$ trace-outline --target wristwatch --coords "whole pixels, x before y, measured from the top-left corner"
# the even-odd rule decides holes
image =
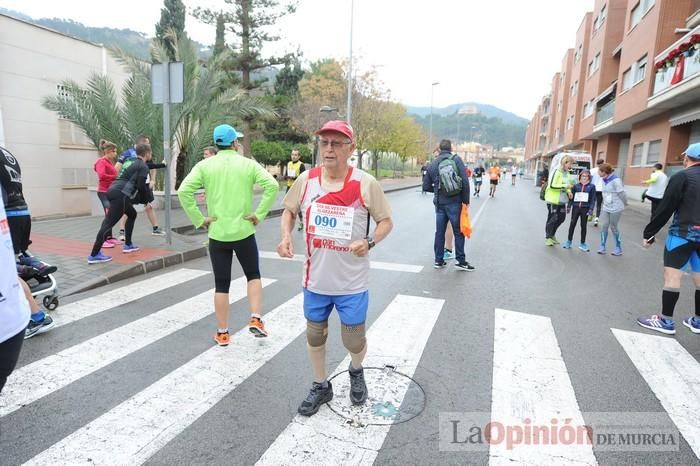
[[[376,244],[373,238],[369,236],[365,237],[366,242],[367,240],[368,245],[368,249],[372,249]]]

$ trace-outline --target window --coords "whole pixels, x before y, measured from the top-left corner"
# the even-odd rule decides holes
[[[568,130],[572,128],[573,128],[574,118],[573,114],[572,116],[571,115],[567,120],[566,129]]]
[[[562,103],[560,100],[557,105],[557,112],[560,112],[561,111],[561,107]]]
[[[631,10],[630,19],[630,29],[637,25],[641,20],[646,13],[654,6],[656,0],[640,0],[635,7]]]
[[[647,62],[647,56],[645,55],[636,63],[635,72],[634,83],[640,82],[644,79]]]
[[[631,166],[650,166],[660,161],[661,157],[661,148],[662,140],[656,140],[648,142],[634,145],[633,153],[633,157],[631,162]]]
[[[593,23],[592,35],[595,35],[595,33],[598,29],[600,26],[600,17],[598,16],[596,16]]]
[[[570,95],[571,97],[576,96],[578,87],[578,81],[575,81],[572,85],[570,91]]]
[[[607,5],[603,5],[602,9],[601,7],[600,18],[600,24],[602,24],[605,20],[607,16]]]
[[[651,165],[659,162],[661,154],[661,140],[650,141],[649,145],[645,165]]]
[[[647,63],[647,54],[642,57],[623,73],[623,91],[630,89],[632,87],[638,83],[644,80],[646,71]]]
[[[586,118],[592,115],[595,107],[593,99],[591,99],[584,105],[583,118]]]
[[[588,75],[589,77],[593,74],[599,69],[600,61],[600,52],[595,55],[595,56],[588,66]]]
[[[638,144],[634,145],[633,150],[633,154],[631,164],[633,166],[638,166],[642,164],[642,163],[644,144],[642,143],[643,144]]]
[[[561,129],[557,128],[555,130],[555,140],[559,141],[560,134],[560,130]]]

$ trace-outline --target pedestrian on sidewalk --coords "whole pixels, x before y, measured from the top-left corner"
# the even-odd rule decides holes
[[[598,159],[596,163],[596,167],[591,170],[591,181],[596,189],[596,197],[595,216],[593,219],[594,226],[598,227],[599,219],[603,202],[603,188],[604,184],[603,179],[599,171],[600,166],[605,163],[604,159]]]
[[[213,340],[220,346],[227,346],[230,341],[228,322],[231,270],[234,252],[247,280],[247,295],[250,307],[249,332],[256,337],[267,337],[268,333],[261,318],[262,286],[259,264],[259,253],[255,237],[256,225],[266,217],[276,198],[279,186],[274,177],[254,160],[243,157],[238,153],[239,145],[237,138],[242,136],[231,125],[223,124],[214,129],[213,138],[218,150],[217,155],[203,160],[196,164],[182,182],[178,190],[178,197],[183,209],[196,228],[208,227],[209,251],[215,282],[214,304],[218,328]],[[198,208],[194,198],[194,192],[203,187],[205,190],[208,216],[204,216]],[[254,185],[263,187],[263,196],[255,211],[252,210]]]
[[[159,228],[157,217],[152,204],[155,200],[153,190],[155,185],[156,169],[161,169],[166,167],[166,163],[154,163],[151,159],[147,164],[149,171],[147,182],[149,193],[133,204],[144,204],[144,209],[149,220],[152,226],[151,234],[155,236],[164,236],[165,232]],[[128,149],[121,154],[118,159],[115,167],[119,175],[135,160],[137,156],[135,148],[137,144],[143,144],[150,145],[150,141],[148,137],[144,135],[137,135],[134,146]],[[122,217],[120,224],[120,235],[119,240],[124,241],[126,237],[124,233],[126,217]]]
[[[545,240],[545,245],[552,246],[559,243],[555,236],[558,228],[566,220],[566,206],[573,197],[571,186],[572,185],[570,172],[573,162],[573,158],[569,155],[562,157],[559,167],[554,167],[548,181],[547,187],[545,191],[545,200],[548,212],[545,228],[546,239]]]
[[[444,259],[446,239],[446,231],[450,225],[454,236],[454,253],[456,260],[455,268],[461,271],[472,271],[476,269],[466,261],[465,252],[465,240],[460,228],[459,222],[462,204],[470,204],[470,188],[462,160],[451,152],[452,148],[452,141],[444,139],[440,142],[438,155],[428,168],[428,172],[423,184],[423,190],[434,193],[433,202],[435,206],[436,218],[436,229],[434,241],[434,268],[441,269],[447,265]]]
[[[110,206],[109,210],[98,232],[90,254],[87,259],[88,264],[110,262],[113,258],[102,253],[101,248],[112,227],[126,214],[127,219],[125,225],[125,241],[122,247],[123,253],[131,253],[139,250],[138,246],[132,243],[132,236],[137,213],[132,205],[135,199],[148,199],[149,191],[147,181],[149,173],[147,162],[152,156],[151,147],[147,144],[136,144],[136,150],[137,158],[126,167],[111,184],[107,194]]]
[[[670,177],[663,197],[654,215],[643,231],[643,246],[648,249],[655,241],[655,236],[663,227],[669,219],[673,217],[669,230],[664,251],[664,283],[662,293],[662,315],[654,315],[649,318],[638,318],[637,323],[643,327],[667,334],[675,334],[675,325],[673,319],[675,307],[680,295],[680,287],[683,274],[683,268],[689,265],[692,271],[692,276],[695,286],[694,315],[685,319],[683,323],[693,333],[700,334],[700,204],[698,200],[700,196],[700,144],[692,144],[685,150],[683,162],[684,169]]]
[[[15,368],[22,346],[27,325],[30,319],[30,308],[23,294],[17,274],[12,250],[3,246],[0,250],[0,298],[0,393],[4,387],[8,378]],[[12,240],[7,222],[4,199],[0,196],[0,245],[9,244]]]
[[[621,239],[621,233],[618,226],[621,216],[628,201],[626,195],[622,181],[614,172],[612,165],[608,163],[602,163],[599,167],[599,172],[603,180],[603,195],[601,225],[601,243],[597,254],[605,254],[609,228],[612,232],[615,239],[615,249],[611,254],[615,256],[622,256]]]
[[[95,163],[93,169],[97,173],[98,179],[97,195],[103,208],[106,217],[109,210],[109,200],[107,196],[107,192],[112,183],[116,178],[118,174],[115,165],[117,158],[117,145],[111,142],[103,139],[99,143],[99,150],[102,155]],[[121,241],[113,237],[111,228],[107,233],[102,248],[113,248],[117,245],[121,245]]]
[[[300,154],[299,150],[295,149],[291,151],[290,159],[284,167],[283,177],[287,185],[286,192],[288,192],[295,181],[305,170],[305,165],[300,159]],[[297,230],[302,232],[303,226],[303,213],[299,209],[298,216],[299,221]]]
[[[343,346],[350,352],[351,362],[348,369],[350,381],[350,399],[353,404],[364,404],[368,395],[362,364],[367,351],[365,323],[368,309],[369,251],[389,234],[393,226],[390,207],[379,182],[368,173],[349,165],[348,161],[356,147],[353,129],[347,122],[334,119],[318,130],[321,165],[301,174],[284,198],[281,225],[281,240],[276,250],[281,257],[293,257],[292,233],[296,214],[301,208],[305,213],[305,240],[307,257],[303,280],[304,314],[307,320],[307,348],[313,371],[313,383],[308,395],[298,408],[299,415],[312,416],[323,405],[334,397],[331,382],[327,380],[325,347],[328,331],[328,318],[334,307],[340,317]],[[371,217],[376,224],[373,236],[369,234]]]
[[[581,233],[579,249],[585,252],[590,252],[590,249],[586,243],[587,227],[587,218],[591,215],[595,205],[595,187],[590,181],[590,171],[584,170],[579,173],[579,182],[575,184],[572,190],[573,195],[568,204],[567,211],[571,210],[571,217],[567,240],[562,247],[565,249],[571,249],[573,237],[577,222],[580,221]]]
[[[649,185],[649,188],[645,191],[645,195],[643,195],[643,199],[646,198],[650,200],[651,204],[651,213],[650,220],[652,220],[664,194],[668,180],[667,176],[663,171],[663,165],[657,162],[654,166],[654,170],[651,174],[649,179],[642,181],[643,184]]]

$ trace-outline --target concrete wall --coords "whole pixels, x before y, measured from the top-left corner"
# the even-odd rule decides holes
[[[80,40],[0,14],[0,63],[4,64],[0,69],[0,102],[5,145],[18,159],[22,168],[24,191],[33,216],[68,215],[90,213],[90,201],[87,186],[98,153],[77,129],[74,144],[60,146],[60,124],[58,115],[41,107],[42,97],[57,95],[59,82],[69,78],[83,85],[92,73],[105,73],[111,76],[118,90],[128,77],[122,69],[103,47]],[[64,130],[70,126],[63,122]]]

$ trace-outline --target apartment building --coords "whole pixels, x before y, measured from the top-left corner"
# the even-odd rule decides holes
[[[16,156],[22,168],[23,187],[32,215],[36,217],[60,215],[88,214],[91,210],[91,194],[87,188],[96,184],[92,167],[98,155],[95,147],[76,126],[41,106],[43,97],[56,95],[65,92],[59,82],[69,79],[84,84],[92,73],[108,74],[118,90],[128,77],[120,65],[110,55],[105,47],[59,33],[53,30],[0,14],[0,88],[0,143]]]
[[[580,48],[585,66],[583,79],[574,66],[572,79],[580,78],[578,86],[569,83],[569,90],[580,93],[582,104],[580,110],[567,108],[566,132],[563,143],[539,152],[532,144],[526,146],[527,167],[536,167],[535,162],[545,162],[560,149],[588,150],[595,159],[601,158],[613,164],[625,183],[629,193],[635,196],[643,190],[642,180],[647,178],[656,162],[664,164],[669,174],[681,169],[681,153],[689,143],[700,142],[700,0],[595,0],[594,11],[587,14],[576,36],[576,52]],[[570,96],[567,105],[576,105],[575,96]],[[586,28],[586,18],[590,18],[590,27]],[[528,133],[528,143],[533,140]]]

